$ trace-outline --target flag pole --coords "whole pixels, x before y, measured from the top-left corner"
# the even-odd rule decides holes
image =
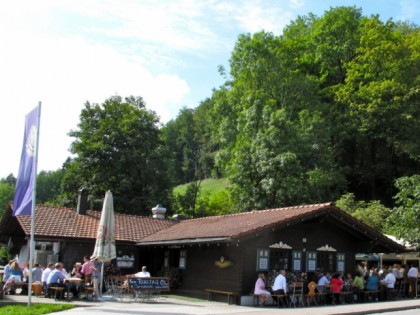
[[[32,197],[33,195],[32,202],[31,229],[30,242],[30,250],[29,269],[28,292],[28,307],[32,306],[31,305],[32,289],[32,278],[33,278],[32,274],[35,244],[34,236],[35,232],[35,219],[36,197],[36,185],[38,157],[39,137],[40,124],[41,106],[41,102],[39,102],[39,106],[37,124],[37,132],[36,139],[35,154],[33,162],[34,172],[34,181],[33,190]]]

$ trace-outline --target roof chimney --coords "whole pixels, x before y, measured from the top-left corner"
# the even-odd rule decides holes
[[[88,196],[89,190],[86,188],[81,188],[79,191],[78,201],[77,206],[77,213],[81,215],[86,215],[86,211],[88,207]]]
[[[165,218],[166,208],[165,208],[161,205],[159,203],[156,207],[152,208],[153,218],[162,219],[164,219]]]

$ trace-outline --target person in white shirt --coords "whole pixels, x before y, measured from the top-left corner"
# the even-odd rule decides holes
[[[41,278],[41,281],[43,285],[43,290],[46,296],[48,296],[47,289],[47,280],[49,275],[54,268],[54,263],[49,263],[47,267],[43,270]]]
[[[384,279],[381,282],[382,284],[386,286],[386,295],[388,300],[390,300],[394,299],[395,295],[393,291],[395,285],[396,279],[393,273],[392,268],[391,266],[388,270],[388,272]]]
[[[147,267],[145,266],[143,266],[142,269],[142,271],[135,274],[135,277],[150,277],[150,273],[147,271]]]
[[[280,274],[276,277],[274,283],[272,287],[273,295],[279,295],[283,294],[287,295],[288,289],[287,290],[287,285],[286,276],[285,278],[286,273],[285,270],[280,270]],[[278,297],[273,296],[273,300],[278,302],[277,303],[281,302],[284,306],[285,305],[286,299],[281,299],[280,301],[276,298]]]
[[[413,298],[417,296],[417,290],[418,272],[418,267],[417,269],[416,265],[412,264],[410,269],[408,271],[407,278],[408,276],[409,286],[409,297]]]
[[[396,279],[393,273],[392,268],[389,268],[388,272],[384,279],[381,282],[385,285],[387,289],[394,289],[394,285],[396,281]]]

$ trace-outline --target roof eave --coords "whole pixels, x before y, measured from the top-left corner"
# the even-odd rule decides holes
[[[143,246],[172,245],[189,245],[207,243],[207,244],[212,243],[217,243],[222,242],[224,243],[231,242],[231,238],[229,237],[214,237],[210,238],[202,238],[186,239],[170,240],[150,241],[140,242],[135,245],[139,246]]]

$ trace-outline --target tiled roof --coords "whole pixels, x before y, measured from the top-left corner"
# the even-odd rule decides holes
[[[77,213],[75,209],[60,207],[54,207],[37,205],[36,209],[35,228],[35,237],[78,238],[89,238],[96,239],[101,212],[88,210],[85,216]],[[115,240],[120,241],[137,242],[144,237],[175,224],[177,221],[163,220],[148,217],[122,214],[115,213]],[[25,216],[16,216],[25,234],[30,235],[31,225],[31,216]]]
[[[322,204],[317,204],[253,211],[234,214],[200,218],[196,219],[181,221],[180,223],[143,238],[138,245],[146,245],[181,242],[188,243],[195,243],[223,240],[227,241],[240,238],[244,236],[281,225],[294,224],[318,216],[329,214],[340,220],[340,224],[346,224],[352,228],[365,233],[372,239],[378,239],[394,248],[396,251],[403,251],[405,248],[394,242],[389,242],[389,239],[380,232],[375,230],[336,207],[331,203],[326,203]]]

